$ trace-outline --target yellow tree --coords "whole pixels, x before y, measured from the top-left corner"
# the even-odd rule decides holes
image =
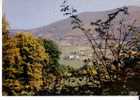
[[[26,33],[22,32],[21,33],[17,33],[15,37],[10,37],[4,42],[3,43],[4,46],[3,47],[4,52],[3,53],[3,95],[27,95],[32,92],[33,93],[34,93],[42,88],[41,87],[43,84],[43,72],[46,67],[49,60],[48,54],[46,53],[43,45],[41,40],[40,40],[36,37],[34,37],[31,33],[25,32]],[[33,95],[32,93],[31,95]]]
[[[45,67],[46,67],[49,60],[47,59],[49,58],[47,53],[46,53],[41,40],[40,40],[36,37],[35,37],[30,33],[27,32],[23,33],[17,33],[17,36],[16,34],[15,39],[17,43],[17,48],[21,49],[20,50],[20,56],[22,57],[21,64],[22,68],[23,66],[23,80],[26,84],[24,85],[28,85],[31,90],[36,90],[38,91],[41,87],[43,84],[43,71]]]
[[[17,79],[17,74],[20,73],[19,69],[17,67],[19,63],[18,62],[20,58],[20,55],[19,48],[16,48],[16,41],[14,41],[12,37],[9,36],[9,25],[7,20],[5,16],[3,16],[2,21],[2,39],[3,37],[2,41],[3,39],[2,44],[3,42],[2,47],[3,53],[2,51],[3,57],[2,61],[3,61],[2,65],[3,65],[2,69],[3,77],[3,95],[11,95],[15,92],[13,91],[20,91],[20,83]]]

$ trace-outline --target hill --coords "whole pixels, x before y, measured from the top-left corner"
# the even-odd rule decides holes
[[[72,30],[71,20],[70,18],[66,18],[66,19],[61,20],[46,26],[43,26],[41,27],[28,30],[11,30],[11,33],[14,33],[18,31],[27,31],[31,32],[36,35],[39,36],[43,37],[44,38],[48,38],[54,40],[63,44],[63,43],[68,44],[87,44],[87,42],[85,36],[78,30]],[[96,21],[98,19],[106,19],[107,15],[108,14],[116,10],[117,9],[113,9],[113,10],[106,11],[94,12],[87,12],[79,13],[79,16],[81,20],[82,20],[86,27],[89,27],[90,22],[92,21]],[[129,6],[128,9],[129,14],[129,18],[130,20],[128,21],[131,21],[135,19],[137,20],[136,24],[139,28],[140,24],[140,7],[133,6]],[[121,16],[119,16],[118,18],[119,20]]]

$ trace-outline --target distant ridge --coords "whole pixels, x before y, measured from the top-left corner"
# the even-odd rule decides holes
[[[71,21],[70,17],[65,19],[61,20],[46,26],[44,26],[37,28],[26,30],[15,30],[17,29],[9,31],[13,34],[20,31],[22,32],[23,31],[27,31],[31,32],[36,35],[39,36],[43,36],[41,37],[48,38],[54,40],[64,40],[71,41],[71,39],[75,39],[73,41],[77,42],[76,41],[78,38],[78,42],[81,38],[83,39],[84,37],[82,33],[80,31],[76,30],[72,30]],[[115,9],[106,11],[92,12],[84,12],[79,14],[80,19],[84,22],[84,24],[88,27],[90,22],[92,21],[96,21],[98,19],[105,19],[107,15],[108,14],[114,11]],[[130,19],[136,19],[137,22],[136,23],[137,26],[140,26],[140,7],[134,6],[128,6],[128,11],[130,15]]]

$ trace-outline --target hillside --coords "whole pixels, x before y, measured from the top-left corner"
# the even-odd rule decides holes
[[[42,36],[42,37],[51,39],[61,43],[66,42],[64,43],[76,44],[80,43],[81,44],[86,44],[86,40],[83,34],[78,30],[72,30],[71,21],[71,19],[70,18],[66,18],[66,19],[58,21],[49,25],[40,27],[38,28],[36,28],[28,30],[11,30],[11,33],[14,33],[18,31],[29,31],[33,33],[38,36]],[[115,9],[107,11],[93,12],[84,12],[79,14],[80,19],[81,19],[86,26],[87,27],[88,27],[91,21],[96,21],[98,19],[106,19],[107,15],[108,14],[114,11]],[[133,20],[136,19],[136,24],[139,28],[140,24],[140,7],[130,6],[128,8],[129,14],[129,18],[131,22]]]

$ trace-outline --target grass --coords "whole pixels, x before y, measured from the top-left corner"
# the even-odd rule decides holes
[[[81,56],[80,59],[72,60],[68,60],[64,59],[64,57],[70,55],[70,53],[75,52],[80,52],[80,50],[85,50],[85,53],[83,54],[86,54],[90,52],[92,51],[90,51],[88,46],[60,46],[60,49],[62,53],[61,56],[60,64],[67,65],[68,65],[74,68],[74,69],[78,69],[78,68],[82,67],[83,63],[83,59]]]
[[[74,68],[74,69],[78,69],[78,68],[82,67],[83,64],[82,61],[78,60],[66,60],[62,59],[61,61],[60,59],[60,63],[64,65],[68,65]]]

